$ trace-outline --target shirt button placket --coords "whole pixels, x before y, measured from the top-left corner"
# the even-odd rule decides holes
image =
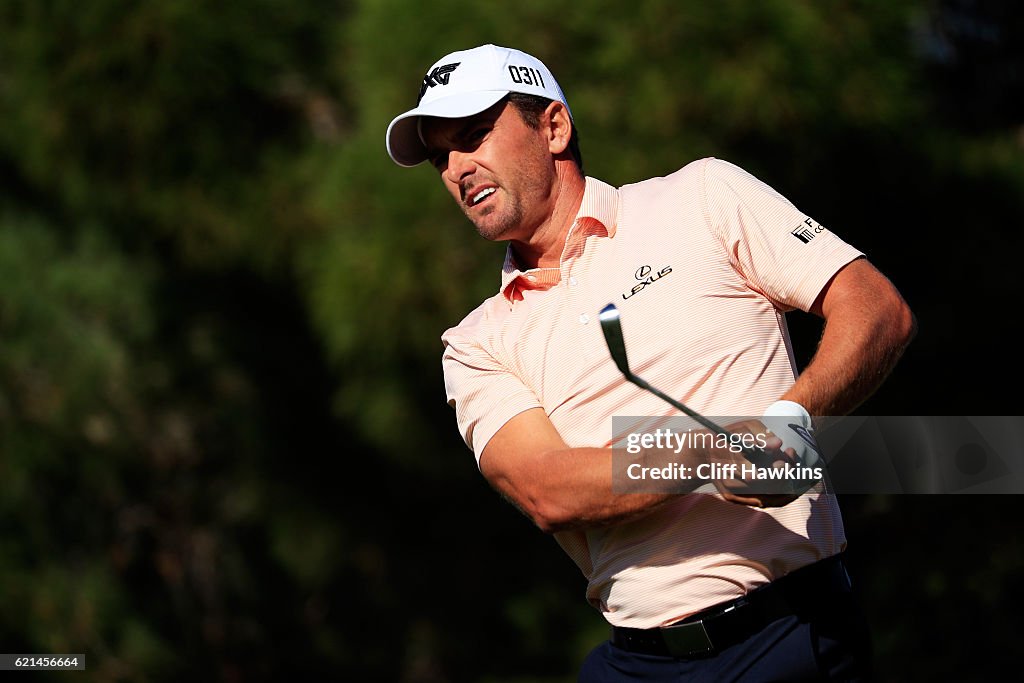
[[[577,298],[577,291],[578,279],[574,276],[568,276],[567,281],[570,290],[569,297],[575,302]],[[581,313],[578,319],[581,324],[585,325],[589,323],[590,318],[587,313]]]

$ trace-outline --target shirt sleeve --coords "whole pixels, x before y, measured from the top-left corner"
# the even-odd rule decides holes
[[[447,331],[442,337],[445,347],[442,359],[445,387],[448,402],[455,410],[458,427],[466,444],[474,452],[478,466],[482,452],[493,436],[506,422],[523,411],[542,406],[534,392],[514,373],[471,336],[464,320],[464,324]]]
[[[863,254],[797,208],[778,192],[737,166],[717,159],[709,159],[705,166],[704,179],[705,208],[710,226],[723,243],[735,268],[754,288],[764,294],[783,310],[809,310],[829,280],[844,266]]]

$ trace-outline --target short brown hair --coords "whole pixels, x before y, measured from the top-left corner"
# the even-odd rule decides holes
[[[513,105],[526,125],[533,129],[537,129],[540,124],[540,117],[553,100],[539,96],[514,92],[507,96],[508,102]],[[571,134],[568,149],[582,175],[583,172],[583,162],[579,144],[578,128],[573,120]]]

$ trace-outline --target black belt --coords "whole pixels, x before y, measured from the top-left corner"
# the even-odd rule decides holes
[[[731,645],[741,642],[779,618],[808,613],[821,606],[829,595],[851,591],[850,580],[840,556],[836,555],[796,570],[735,600],[720,604],[691,616],[681,622],[665,627],[646,629],[613,627],[611,640],[616,646],[632,652],[681,658],[693,658],[712,655]]]

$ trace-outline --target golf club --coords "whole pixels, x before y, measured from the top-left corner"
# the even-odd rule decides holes
[[[610,303],[599,312],[599,318],[603,334],[613,360],[626,379],[637,386],[654,394],[715,433],[728,436],[729,432],[712,421],[689,408],[684,404],[654,387],[640,377],[632,373],[629,367],[618,308]],[[743,453],[747,460],[760,467],[772,467],[773,459],[761,449],[745,449]]]

